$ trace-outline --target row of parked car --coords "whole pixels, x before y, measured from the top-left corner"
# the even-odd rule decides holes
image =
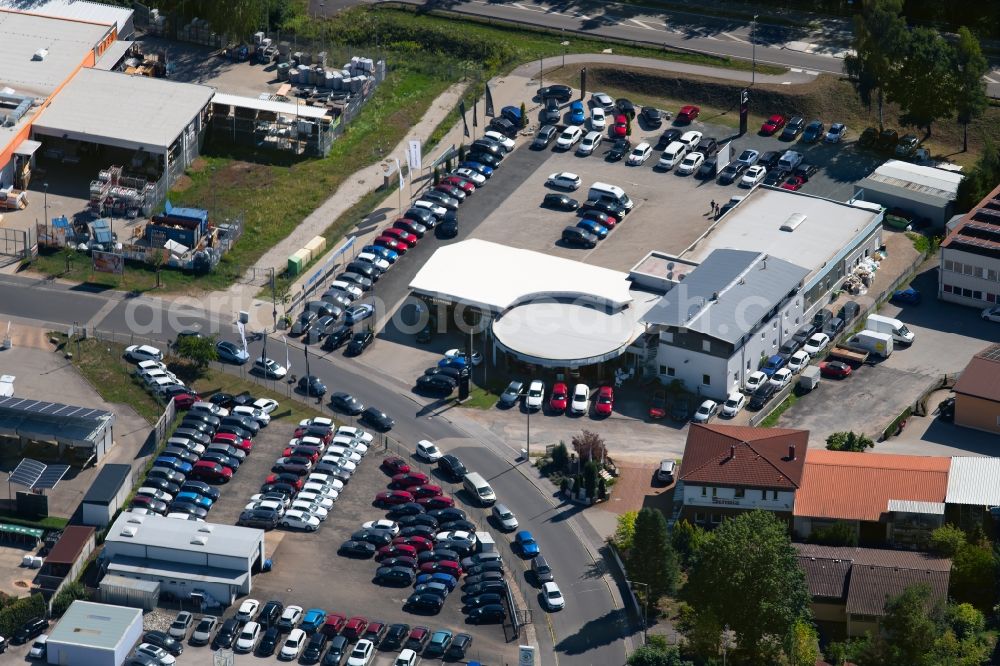
[[[557,382],[553,385],[547,403],[545,399],[546,387],[542,380],[532,380],[526,390],[522,381],[512,380],[501,394],[498,400],[499,406],[511,408],[523,397],[525,410],[534,411],[539,410],[547,405],[549,411],[558,414],[566,413],[576,415],[587,415],[593,405],[594,416],[607,417],[612,413],[614,405],[614,392],[612,386],[600,386],[595,394],[587,384],[576,383],[571,394],[565,382]]]

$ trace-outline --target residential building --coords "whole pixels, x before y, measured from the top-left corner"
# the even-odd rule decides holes
[[[125,663],[129,653],[140,639],[143,631],[143,610],[78,600],[73,602],[53,629],[49,632],[46,653],[47,663],[55,665],[120,666]]]
[[[827,640],[840,640],[847,637],[860,637],[869,632],[878,633],[886,601],[898,596],[909,587],[916,584],[927,584],[931,590],[933,601],[947,602],[951,560],[921,552],[847,547],[835,547],[810,544],[795,543],[799,565],[803,569],[812,599],[810,606],[814,619]]]
[[[787,521],[791,520],[808,450],[808,430],[771,429],[715,424],[691,424],[675,491],[675,506],[680,498],[679,517],[707,528],[717,525],[724,519],[756,508],[770,511]]]
[[[846,452],[815,449],[809,451],[794,509],[794,534],[803,541],[816,531],[842,523],[850,525],[861,545],[882,545],[887,543],[903,547],[925,547],[932,531],[944,523],[945,502],[951,458],[941,457]]]
[[[1000,304],[1000,184],[975,207],[964,216],[941,243],[938,297],[946,301],[981,308],[989,308]]]
[[[900,208],[930,222],[932,228],[942,229],[951,216],[959,184],[964,176],[960,172],[894,160],[888,160],[875,169],[870,175],[855,184],[855,198],[877,203],[887,208]]]
[[[963,371],[954,388],[955,398],[955,412],[954,421],[957,425],[993,433],[1000,434],[1000,344],[995,344],[975,355]]]

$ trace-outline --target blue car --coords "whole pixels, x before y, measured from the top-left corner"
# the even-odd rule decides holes
[[[159,456],[154,462],[153,467],[165,467],[173,470],[185,475],[189,474],[193,469],[192,465],[177,458],[166,456]]]
[[[458,166],[468,168],[479,173],[485,177],[490,178],[495,170],[491,167],[474,161],[464,161]]]
[[[386,260],[391,264],[395,263],[399,256],[397,252],[391,249],[373,245],[367,245],[362,248],[361,252],[374,254]]]
[[[522,127],[522,118],[520,108],[515,106],[506,106],[501,109],[501,117],[509,121],[516,127]]]
[[[213,500],[196,493],[188,491],[182,491],[175,497],[175,501],[190,503],[206,509],[210,509],[214,503]]]
[[[324,625],[326,618],[326,611],[322,609],[314,608],[306,611],[298,627],[307,633],[313,633]]]
[[[457,356],[452,358],[443,358],[438,363],[438,368],[453,368],[459,370],[466,368],[466,362],[465,357]]]
[[[214,502],[218,500],[221,494],[218,488],[209,485],[203,482],[195,480],[188,480],[181,486],[180,491],[194,493],[206,497]]]
[[[452,575],[442,572],[422,574],[417,577],[415,581],[417,585],[434,582],[443,584],[447,587],[449,591],[453,591],[458,583],[457,579]]]
[[[249,359],[248,353],[234,343],[227,341],[219,341],[216,346],[217,355],[220,361],[227,362],[239,365],[245,364]]]
[[[768,359],[763,368],[761,369],[764,374],[769,377],[773,376],[775,372],[786,364],[786,357],[778,354],[768,357]]]
[[[581,228],[595,235],[600,239],[606,238],[608,234],[608,228],[594,220],[589,218],[580,220],[576,225],[579,228]]]
[[[909,288],[895,291],[889,301],[895,304],[914,305],[920,304],[921,300],[921,293],[917,290],[911,287]]]
[[[524,558],[531,558],[540,554],[540,548],[529,531],[520,531],[515,535],[514,542],[515,547],[521,554]]]
[[[569,121],[571,124],[582,125],[585,121],[585,115],[583,103],[578,100],[571,103],[569,109]]]

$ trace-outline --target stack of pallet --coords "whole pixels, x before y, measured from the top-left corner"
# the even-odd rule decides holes
[[[10,187],[5,189],[0,189],[0,208],[8,210],[20,210],[25,208],[28,202],[26,192],[22,190],[17,190]]]

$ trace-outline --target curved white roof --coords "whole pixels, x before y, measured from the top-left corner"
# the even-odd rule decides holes
[[[632,301],[627,273],[612,270],[546,254],[476,239],[470,239],[440,247],[424,265],[408,286],[414,293],[501,313],[516,304],[544,298],[579,299],[605,305],[613,309],[621,309]]]

